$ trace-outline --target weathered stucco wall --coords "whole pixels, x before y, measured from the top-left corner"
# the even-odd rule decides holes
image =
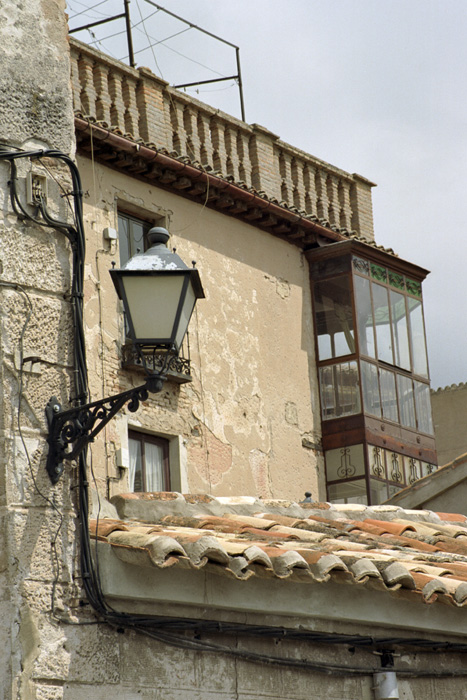
[[[124,442],[128,424],[163,435],[182,437],[183,460],[181,485],[189,491],[222,495],[240,494],[300,500],[308,489],[318,498],[318,482],[320,430],[309,281],[307,263],[298,248],[246,224],[106,168],[87,159],[78,158],[85,190],[90,190],[84,206],[87,237],[86,298],[85,315],[91,388],[95,398],[140,381],[142,376],[119,368],[119,354],[123,331],[121,314],[108,270],[119,255],[117,245],[104,239],[103,228],[117,226],[117,209],[149,219],[164,215],[173,237],[169,243],[188,264],[195,259],[207,297],[199,301],[189,329],[193,382],[180,386],[169,381],[161,395],[155,396],[136,414],[119,418],[107,430],[107,453],[105,457],[98,444],[93,447],[95,472],[102,479],[112,477],[110,494],[129,489],[126,476],[118,483],[114,455]]]

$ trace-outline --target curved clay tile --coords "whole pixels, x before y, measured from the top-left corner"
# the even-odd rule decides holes
[[[107,537],[111,533],[118,530],[123,531],[128,531],[129,529],[122,521],[110,519],[101,519],[97,520],[89,520],[89,530],[91,535],[96,535],[96,534],[100,537]]]
[[[411,531],[415,532],[416,530],[412,523],[405,523],[405,524],[387,521],[383,521],[368,518],[364,520],[364,523],[368,523],[369,525],[373,525],[382,530],[382,534],[386,534],[401,535],[407,531]]]

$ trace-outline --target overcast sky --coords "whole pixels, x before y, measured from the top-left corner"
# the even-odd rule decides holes
[[[350,172],[356,172],[377,183],[373,196],[376,240],[408,260],[432,271],[423,286],[432,388],[467,381],[467,321],[465,272],[467,265],[467,102],[466,87],[467,45],[467,0],[205,0],[159,0],[158,4],[239,47],[247,122],[265,126],[285,141]],[[191,29],[165,42],[167,37],[188,28],[144,0],[130,0],[135,50],[145,49],[150,36],[154,48],[136,54],[137,65],[146,65],[172,85],[236,74],[235,50]],[[123,0],[67,0],[71,28],[123,11]],[[240,118],[238,91],[233,80],[188,91],[197,97]],[[106,38],[125,29],[120,19],[93,30],[101,49],[117,58],[126,57],[125,34]],[[94,40],[88,31],[75,35],[88,43]]]

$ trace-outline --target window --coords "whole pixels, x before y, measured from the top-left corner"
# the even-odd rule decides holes
[[[120,266],[124,265],[130,258],[138,252],[144,252],[147,248],[147,234],[151,227],[151,223],[127,214],[120,212],[118,214],[118,233],[120,261]]]
[[[170,490],[169,447],[169,441],[163,438],[133,431],[129,431],[129,484],[131,492],[153,492]]]

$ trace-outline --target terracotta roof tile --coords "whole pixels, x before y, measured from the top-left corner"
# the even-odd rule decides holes
[[[195,570],[207,567],[219,574],[241,581],[254,577],[300,582],[325,584],[329,581],[365,586],[403,597],[414,602],[438,603],[467,607],[467,523],[464,516],[447,517],[428,511],[408,511],[395,506],[372,507],[343,504],[298,504],[281,501],[260,501],[250,497],[218,498],[204,495],[183,497],[179,494],[128,494],[114,499],[121,520],[100,519],[91,523],[91,532],[111,545],[116,556],[134,566],[159,568],[178,567]],[[124,517],[127,503],[133,518]],[[152,512],[153,522],[147,521]]]

